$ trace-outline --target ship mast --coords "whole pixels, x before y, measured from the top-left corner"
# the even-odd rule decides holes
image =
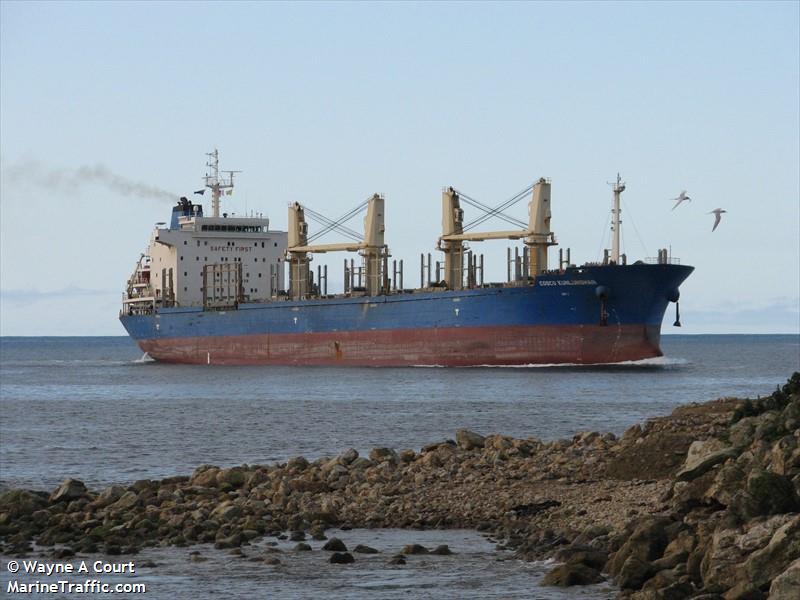
[[[616,264],[620,264],[620,241],[621,221],[620,216],[621,212],[620,203],[620,194],[626,189],[625,184],[621,179],[619,172],[617,175],[616,182],[608,184],[612,185],[614,196],[614,205],[612,211],[612,220],[611,229],[613,233],[611,255],[611,260]]]
[[[212,153],[207,153],[209,159],[206,165],[211,171],[205,175],[205,186],[212,190],[212,211],[213,217],[219,217],[220,200],[223,190],[229,190],[227,195],[230,195],[234,186],[234,174],[242,171],[220,171],[219,166],[218,149],[215,148]],[[219,175],[227,173],[227,177]]]

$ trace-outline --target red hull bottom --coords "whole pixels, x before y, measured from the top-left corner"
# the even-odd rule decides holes
[[[293,334],[270,334],[138,340],[139,347],[155,360],[176,363],[239,365],[253,364],[271,365],[378,366],[461,366],[551,364],[599,364],[638,360],[660,356],[660,328],[656,326],[634,325],[617,326],[577,325],[573,326],[530,326],[430,329],[409,329]]]

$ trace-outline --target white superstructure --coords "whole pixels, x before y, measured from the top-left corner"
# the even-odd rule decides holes
[[[152,289],[156,298],[166,298],[173,294],[175,306],[203,306],[205,299],[221,295],[225,289],[206,290],[211,284],[220,289],[224,283],[219,281],[212,283],[205,267],[223,266],[241,264],[241,301],[268,300],[284,288],[283,258],[287,245],[287,232],[269,230],[269,218],[181,216],[178,220],[179,228],[155,228],[150,239],[149,250]]]
[[[129,280],[123,303],[127,313],[149,312],[158,307],[224,307],[244,302],[267,301],[277,297],[284,288],[284,258],[287,247],[287,231],[270,230],[268,218],[261,216],[203,216],[203,207],[182,197],[173,208],[170,224],[158,223],[152,232],[149,244]],[[212,156],[212,177],[206,176],[206,186],[212,190],[214,209],[218,213],[221,188],[233,188],[232,177],[221,186],[218,176],[216,150]]]

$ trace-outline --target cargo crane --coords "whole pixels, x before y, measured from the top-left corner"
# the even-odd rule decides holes
[[[475,242],[489,240],[507,239],[512,240],[523,239],[526,247],[525,256],[525,279],[534,278],[548,269],[547,247],[557,244],[554,234],[550,229],[551,211],[550,207],[551,185],[549,180],[541,178],[535,183],[493,209],[450,187],[446,188],[442,194],[442,234],[438,240],[438,249],[444,252],[444,281],[447,289],[458,290],[463,288],[465,247],[463,242]],[[522,228],[517,230],[478,232],[469,233],[468,230],[495,216],[499,217]],[[532,192],[529,208],[529,220],[527,224],[501,212],[526,196],[530,192]],[[465,226],[463,220],[464,212],[460,205],[461,199],[486,213]],[[474,280],[475,265],[469,257],[468,262],[470,280]]]
[[[375,193],[371,198],[346,214],[336,221],[332,221],[296,202],[290,204],[288,214],[288,246],[286,254],[290,267],[290,283],[289,296],[293,299],[302,299],[308,297],[311,291],[312,279],[309,265],[310,259],[309,254],[343,251],[348,252],[359,252],[364,259],[365,283],[365,293],[371,297],[388,291],[387,263],[388,259],[388,248],[384,241],[385,226],[384,221],[385,198]],[[312,241],[332,230],[337,230],[352,238],[351,242],[327,244],[309,244]],[[363,240],[354,232],[342,224],[365,208],[367,209],[364,225]],[[327,223],[327,227],[309,239],[308,234],[308,224],[305,219],[306,212]],[[350,274],[351,281],[353,271],[351,267]],[[322,279],[321,273],[316,280]]]

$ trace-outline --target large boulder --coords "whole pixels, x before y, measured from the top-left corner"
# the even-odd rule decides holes
[[[305,470],[309,467],[309,463],[307,459],[301,456],[289,459],[286,464],[286,468],[288,472],[294,474],[299,473]]]
[[[732,504],[736,496],[741,493],[745,486],[747,478],[749,465],[749,461],[745,461],[741,459],[734,462],[723,465],[715,474],[713,484],[709,487],[704,496],[705,500],[713,500],[725,507]]]
[[[359,454],[356,449],[350,448],[338,456],[337,460],[340,464],[345,466],[349,465],[359,458]]]
[[[8,518],[13,522],[24,516],[28,516],[41,510],[47,506],[48,501],[46,492],[35,492],[27,490],[16,489],[14,490],[9,490],[0,494],[0,523],[4,524]]]
[[[409,555],[428,554],[429,550],[423,546],[419,544],[410,544],[403,547],[401,554],[405,555]]]
[[[211,465],[202,465],[195,470],[190,478],[190,484],[194,486],[205,487],[215,487],[217,484],[217,475],[220,470],[218,467]]]
[[[398,458],[397,454],[394,449],[383,447],[372,448],[369,454],[369,459],[375,463],[381,463],[387,461],[397,462]]]
[[[683,466],[676,475],[677,481],[689,481],[704,474],[716,465],[725,461],[738,455],[738,449],[725,445],[722,441],[715,439],[708,440],[699,440],[692,442],[689,448],[686,459]]]
[[[242,512],[241,508],[230,501],[225,501],[217,506],[211,513],[211,518],[224,522],[233,520],[241,516]]]
[[[775,442],[772,447],[770,455],[770,470],[778,475],[791,476],[800,472],[800,448],[798,448],[798,440],[792,435],[787,435]]]
[[[559,550],[553,558],[557,561],[572,564],[582,564],[597,569],[602,569],[608,559],[608,554],[601,550],[589,546],[573,544]]]
[[[634,555],[630,555],[625,561],[617,574],[616,581],[620,588],[625,589],[640,589],[646,581],[657,572],[653,564]]]
[[[603,578],[598,570],[580,563],[567,563],[556,567],[546,574],[542,580],[540,585],[545,586],[551,586],[568,587],[578,585],[588,585],[602,582]]]
[[[346,552],[342,553],[338,552],[334,552],[329,558],[329,562],[333,564],[351,564],[355,562],[354,558],[351,554]]]
[[[744,563],[743,570],[749,580],[759,587],[766,586],[771,581],[783,573],[793,560],[795,564],[800,556],[800,515],[796,515],[776,530],[765,547],[751,552]],[[782,515],[773,518],[769,521],[780,522]],[[800,588],[796,591],[800,592]]]
[[[744,581],[754,582],[770,575],[774,576],[780,573],[789,561],[786,557],[793,547],[797,550],[800,540],[797,536],[797,529],[800,524],[800,516],[784,515],[777,515],[765,520],[761,519],[750,522],[743,527],[718,527],[714,532],[700,566],[704,585],[709,591],[721,593]],[[768,583],[770,579],[764,579],[762,583]],[[761,568],[768,564],[770,568]]]
[[[217,473],[216,478],[217,482],[220,486],[227,485],[234,489],[242,487],[244,485],[247,475],[243,469],[238,467],[233,467],[235,468],[223,469]]]
[[[769,590],[769,600],[796,600],[800,594],[800,558],[797,558],[779,575],[772,581]]]
[[[84,483],[78,480],[69,478],[64,481],[60,485],[50,496],[49,500],[51,503],[60,502],[67,502],[85,497],[88,493],[88,491]]]
[[[101,492],[93,502],[92,505],[98,508],[103,508],[116,502],[124,495],[126,490],[121,486],[113,485]]]
[[[791,480],[785,476],[771,473],[760,468],[755,468],[748,474],[744,490],[735,494],[729,506],[732,512],[744,521],[760,516],[787,513],[800,510],[800,502],[797,493]]]
[[[347,547],[340,539],[335,537],[332,537],[323,545],[322,550],[334,552],[347,552]]]
[[[634,530],[627,539],[609,561],[607,569],[612,576],[618,576],[628,558],[632,556],[643,562],[650,562],[661,557],[664,549],[669,541],[666,534],[666,529],[673,521],[667,517],[645,517],[634,524]]]
[[[121,511],[126,511],[139,504],[139,498],[135,491],[127,491],[115,502],[109,506],[114,510]]]
[[[483,448],[485,443],[485,437],[472,431],[465,429],[459,429],[456,433],[456,442],[459,448],[463,450],[470,450],[478,448]]]

